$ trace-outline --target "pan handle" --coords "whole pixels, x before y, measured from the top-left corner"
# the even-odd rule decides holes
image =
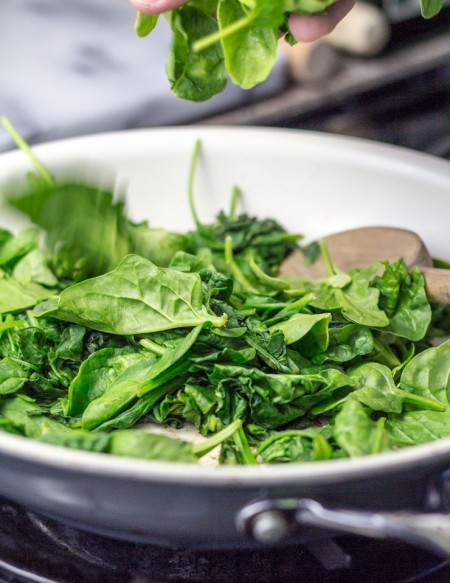
[[[379,513],[358,511],[328,509],[316,501],[309,499],[290,499],[272,500],[268,499],[252,503],[241,509],[236,518],[236,525],[239,531],[249,535],[258,542],[268,544],[279,543],[303,527],[315,527],[331,531],[383,539],[399,539],[426,549],[445,557],[450,557],[450,514],[437,513],[383,512]]]

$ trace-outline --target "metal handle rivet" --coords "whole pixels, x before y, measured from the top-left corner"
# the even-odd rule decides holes
[[[275,510],[269,510],[259,514],[253,519],[252,528],[252,535],[255,540],[262,543],[275,543],[280,541],[285,538],[289,530],[289,526],[285,517],[282,513]]]

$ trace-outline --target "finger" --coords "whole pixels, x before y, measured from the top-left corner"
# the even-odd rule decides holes
[[[313,42],[330,33],[343,18],[348,14],[355,4],[355,0],[339,0],[329,7],[326,15],[305,16],[296,14],[292,14],[289,18],[289,28],[294,37],[301,42]]]
[[[170,10],[177,7],[186,2],[186,0],[129,0],[132,5],[138,10],[144,13],[149,14],[159,14]]]

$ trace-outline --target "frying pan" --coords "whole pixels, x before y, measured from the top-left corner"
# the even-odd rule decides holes
[[[367,457],[306,463],[249,467],[211,467],[117,458],[103,454],[71,450],[0,433],[0,494],[48,515],[90,531],[119,538],[190,547],[239,547],[319,538],[325,531],[357,533],[368,536],[401,538],[450,556],[450,518],[444,513],[440,475],[450,467],[450,439]],[[37,146],[34,151],[55,174],[68,165],[86,161],[115,173],[128,183],[129,214],[136,220],[149,219],[153,226],[184,230],[193,226],[189,214],[186,187],[191,152],[197,138],[203,142],[196,183],[196,198],[200,219],[209,221],[219,209],[226,208],[234,183],[243,191],[242,209],[249,213],[277,218],[288,230],[306,233],[306,240],[340,230],[375,224],[403,227],[418,232],[434,257],[450,258],[450,168],[447,162],[400,148],[349,138],[300,131],[257,128],[190,127],[112,133],[83,137]],[[0,185],[6,186],[31,169],[23,154],[14,152],[0,155]],[[1,226],[19,226],[18,219],[2,210]]]

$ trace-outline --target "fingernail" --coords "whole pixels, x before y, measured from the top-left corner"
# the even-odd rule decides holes
[[[138,5],[140,5],[144,7],[153,7],[159,4],[159,0],[135,0],[135,4]]]

